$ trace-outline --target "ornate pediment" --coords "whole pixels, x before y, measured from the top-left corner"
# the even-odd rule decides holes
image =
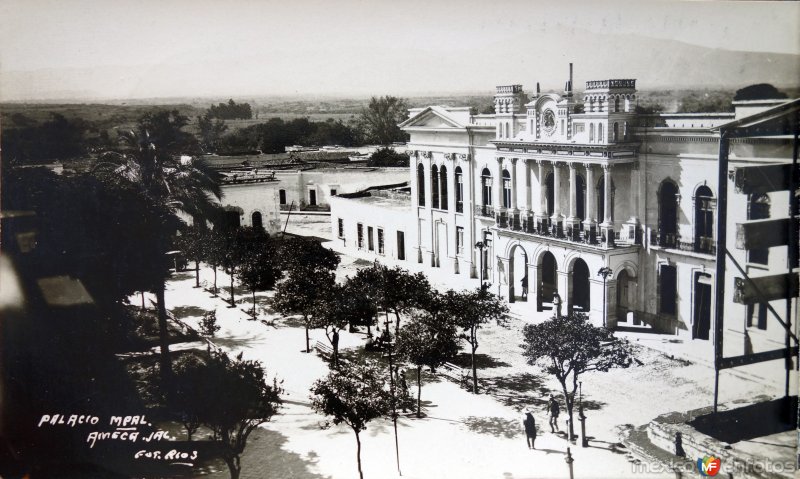
[[[433,129],[452,128],[457,128],[461,129],[466,127],[462,123],[448,113],[444,108],[438,107],[427,107],[398,126],[403,129],[410,128],[429,128]]]

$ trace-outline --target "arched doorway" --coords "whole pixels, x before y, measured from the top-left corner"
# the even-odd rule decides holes
[[[588,313],[590,306],[590,292],[589,279],[590,275],[588,266],[585,261],[581,259],[577,259],[573,265],[572,278],[572,286],[571,290],[572,296],[570,303],[569,303],[573,311],[579,311]]]
[[[548,217],[552,216],[554,209],[554,177],[552,173],[549,173],[546,177],[545,185],[546,191],[546,201],[547,213],[546,211]]]
[[[542,255],[539,271],[538,298],[538,311],[553,309],[553,296],[557,291],[557,265],[555,257],[549,250]]]
[[[713,194],[708,186],[704,185],[697,189],[695,200],[695,251],[712,254],[714,250],[713,235],[714,213]]]
[[[263,228],[263,220],[262,215],[260,212],[256,211],[252,213],[251,218],[251,224],[252,228],[260,230],[264,229]]]
[[[509,296],[509,302],[522,301],[527,301],[529,281],[527,268],[528,262],[528,257],[524,249],[519,245],[514,245],[511,249],[509,256],[509,274],[508,278]]]
[[[667,247],[675,247],[677,240],[677,225],[678,221],[677,208],[678,205],[677,200],[678,190],[675,184],[668,180],[664,180],[661,184],[659,192],[659,245]]]
[[[622,270],[618,276],[617,281],[617,296],[616,300],[617,306],[617,322],[627,322],[631,304],[630,297],[631,288],[630,287],[630,279],[626,270]]]
[[[585,220],[586,186],[584,178],[580,175],[576,175],[576,214],[579,219],[581,219],[581,223]],[[582,223],[581,225],[581,231],[582,229]]]

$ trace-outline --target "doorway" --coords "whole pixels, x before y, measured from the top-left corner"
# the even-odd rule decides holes
[[[583,259],[577,259],[574,264],[572,275],[572,300],[570,303],[573,311],[578,311],[588,313],[590,306],[589,268]]]
[[[555,256],[549,251],[544,253],[541,262],[538,300],[538,311],[554,309],[552,303],[554,294],[557,292],[557,266]]]
[[[694,285],[694,313],[692,329],[692,335],[693,339],[699,339],[708,340],[710,337],[711,315],[711,296],[712,292],[711,279],[711,275],[703,273],[696,273]]]

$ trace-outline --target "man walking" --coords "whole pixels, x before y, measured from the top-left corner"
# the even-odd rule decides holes
[[[560,413],[560,406],[558,402],[552,394],[550,396],[547,407],[550,417],[549,424],[553,433],[559,430],[557,420]]]
[[[524,420],[523,419],[523,424],[527,439],[527,444],[530,449],[535,449],[536,429],[536,425],[535,420],[530,411],[528,411]]]

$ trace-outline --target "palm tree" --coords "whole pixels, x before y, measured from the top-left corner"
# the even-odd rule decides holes
[[[185,118],[173,112],[161,112],[154,114],[149,114],[142,118],[136,131],[127,131],[119,134],[121,150],[102,152],[92,170],[94,175],[111,182],[124,181],[132,184],[160,210],[159,214],[177,221],[159,221],[154,228],[152,239],[162,244],[161,253],[166,253],[170,245],[169,239],[176,233],[175,224],[181,222],[180,213],[187,215],[195,221],[202,221],[213,216],[220,209],[217,202],[222,196],[218,174],[203,160],[179,156],[187,145],[185,133],[179,130],[185,123]],[[153,288],[156,298],[160,345],[162,378],[168,378],[171,374],[166,310],[164,302],[165,282],[168,272],[167,267],[161,265],[162,273]]]

